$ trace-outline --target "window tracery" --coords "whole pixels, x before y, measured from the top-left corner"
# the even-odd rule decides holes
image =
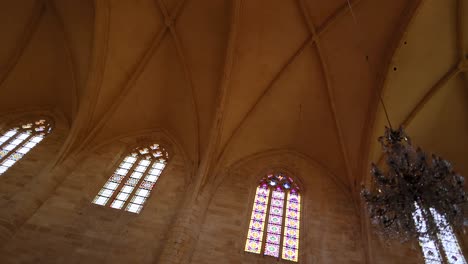
[[[137,148],[124,158],[123,160],[115,170],[113,174],[104,185],[94,199],[92,203],[103,206],[108,206],[112,208],[119,209],[125,208],[126,212],[139,213],[142,209],[144,204],[150,195],[155,185],[166,165],[168,160],[168,154],[166,150],[158,144],[151,144],[151,145]]]
[[[28,122],[11,128],[1,135],[0,140],[0,176],[19,160],[44,139],[46,135],[52,131],[52,125],[47,119],[40,119],[33,122]]]
[[[257,186],[245,247],[245,251],[258,254],[280,258],[280,254],[282,259],[297,262],[298,260],[300,218],[301,198],[298,187],[292,178],[281,173],[269,174],[269,175],[260,181],[258,188]]]

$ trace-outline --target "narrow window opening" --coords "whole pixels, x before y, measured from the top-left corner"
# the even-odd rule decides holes
[[[10,129],[0,136],[0,175],[6,171],[38,144],[52,131],[52,125],[46,119],[40,119],[33,122],[25,123]]]
[[[439,231],[436,241],[427,236],[420,236],[419,241],[426,264],[442,264],[444,259],[450,264],[467,264],[462,252],[455,234],[452,228],[450,227]],[[416,209],[413,215],[413,218],[418,229],[424,233],[426,230],[426,223],[427,219],[424,217],[423,212],[419,205],[415,204]],[[435,210],[431,208],[428,213],[429,217],[433,217],[436,223],[441,223],[441,226],[447,226],[446,218]]]
[[[270,174],[259,182],[259,186],[257,186],[245,247],[245,251],[252,253],[259,254],[296,262],[298,261],[299,247],[300,207],[301,207],[299,189],[293,179],[282,173]]]
[[[144,205],[166,165],[168,160],[168,155],[164,148],[157,144],[137,148],[124,158],[112,175],[104,185],[94,199],[92,203],[103,206],[108,206],[115,209],[120,209],[125,208],[125,211],[138,214],[142,209]]]

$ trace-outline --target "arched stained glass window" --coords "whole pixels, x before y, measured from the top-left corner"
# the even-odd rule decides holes
[[[253,206],[245,248],[245,251],[279,258],[291,261],[298,262],[298,260],[301,198],[299,188],[292,178],[281,173],[269,174],[269,175],[260,181],[259,185],[256,190],[255,199]]]
[[[6,171],[14,164],[30,151],[30,150],[44,139],[46,135],[50,133],[52,129],[52,125],[46,119],[40,119],[36,121],[25,123],[7,130],[0,138],[0,175]]]
[[[93,203],[103,206],[110,206],[111,208],[120,209],[125,208],[125,211],[136,213],[140,212],[149,196],[168,161],[168,154],[164,148],[158,144],[151,145],[137,148],[124,158],[111,177],[107,181],[93,201]]]
[[[451,227],[439,231],[436,241],[427,236],[423,236],[418,239],[423,253],[426,264],[440,264],[444,263],[455,264],[467,264],[457,240],[456,236]],[[422,232],[426,232],[426,219],[423,215],[422,209],[416,203],[415,205],[416,211],[414,212],[413,217],[416,225]],[[442,226],[448,226],[444,216],[440,214],[435,210],[431,208],[427,215],[432,218],[438,223],[442,223]],[[446,262],[443,261],[444,258]]]

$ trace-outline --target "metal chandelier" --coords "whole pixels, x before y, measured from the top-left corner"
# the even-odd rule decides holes
[[[450,228],[459,229],[463,227],[463,208],[466,203],[466,197],[464,189],[464,177],[456,173],[449,162],[436,155],[429,157],[422,149],[413,147],[410,139],[401,128],[397,130],[386,127],[384,136],[378,138],[382,147],[386,160],[385,172],[375,164],[371,164],[372,186],[371,190],[363,188],[361,194],[366,204],[372,223],[378,227],[378,231],[386,238],[397,238],[403,241],[424,236],[436,238],[437,234]],[[433,216],[434,209],[440,215],[444,216],[447,221],[436,221]],[[419,225],[422,221],[426,221],[424,228]]]

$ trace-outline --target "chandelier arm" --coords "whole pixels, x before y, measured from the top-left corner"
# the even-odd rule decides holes
[[[449,227],[455,230],[463,228],[464,207],[467,201],[464,189],[464,178],[453,170],[451,164],[446,160],[434,155],[430,160],[423,150],[412,146],[410,138],[406,135],[402,128],[396,130],[386,127],[384,136],[379,138],[386,160],[387,167],[385,171],[378,168],[376,164],[371,163],[371,171],[373,184],[370,190],[363,187],[361,194],[367,205],[373,225],[379,226],[379,233],[386,238],[398,238],[403,242],[417,238],[428,237],[435,241],[437,248],[441,248],[439,234]],[[445,221],[440,221],[436,218],[439,214],[444,216]],[[423,224],[423,220],[425,228],[421,228]]]
[[[393,130],[387,110],[382,98],[381,94],[377,89],[377,93],[379,97],[381,105],[383,106],[383,108],[389,127]],[[359,25],[350,0],[347,0],[348,7],[352,16],[354,22],[357,28]],[[371,66],[367,56],[366,57],[366,62],[370,70],[373,67]],[[368,50],[365,50],[366,55],[368,55]],[[357,34],[358,33],[361,31],[357,30]]]

